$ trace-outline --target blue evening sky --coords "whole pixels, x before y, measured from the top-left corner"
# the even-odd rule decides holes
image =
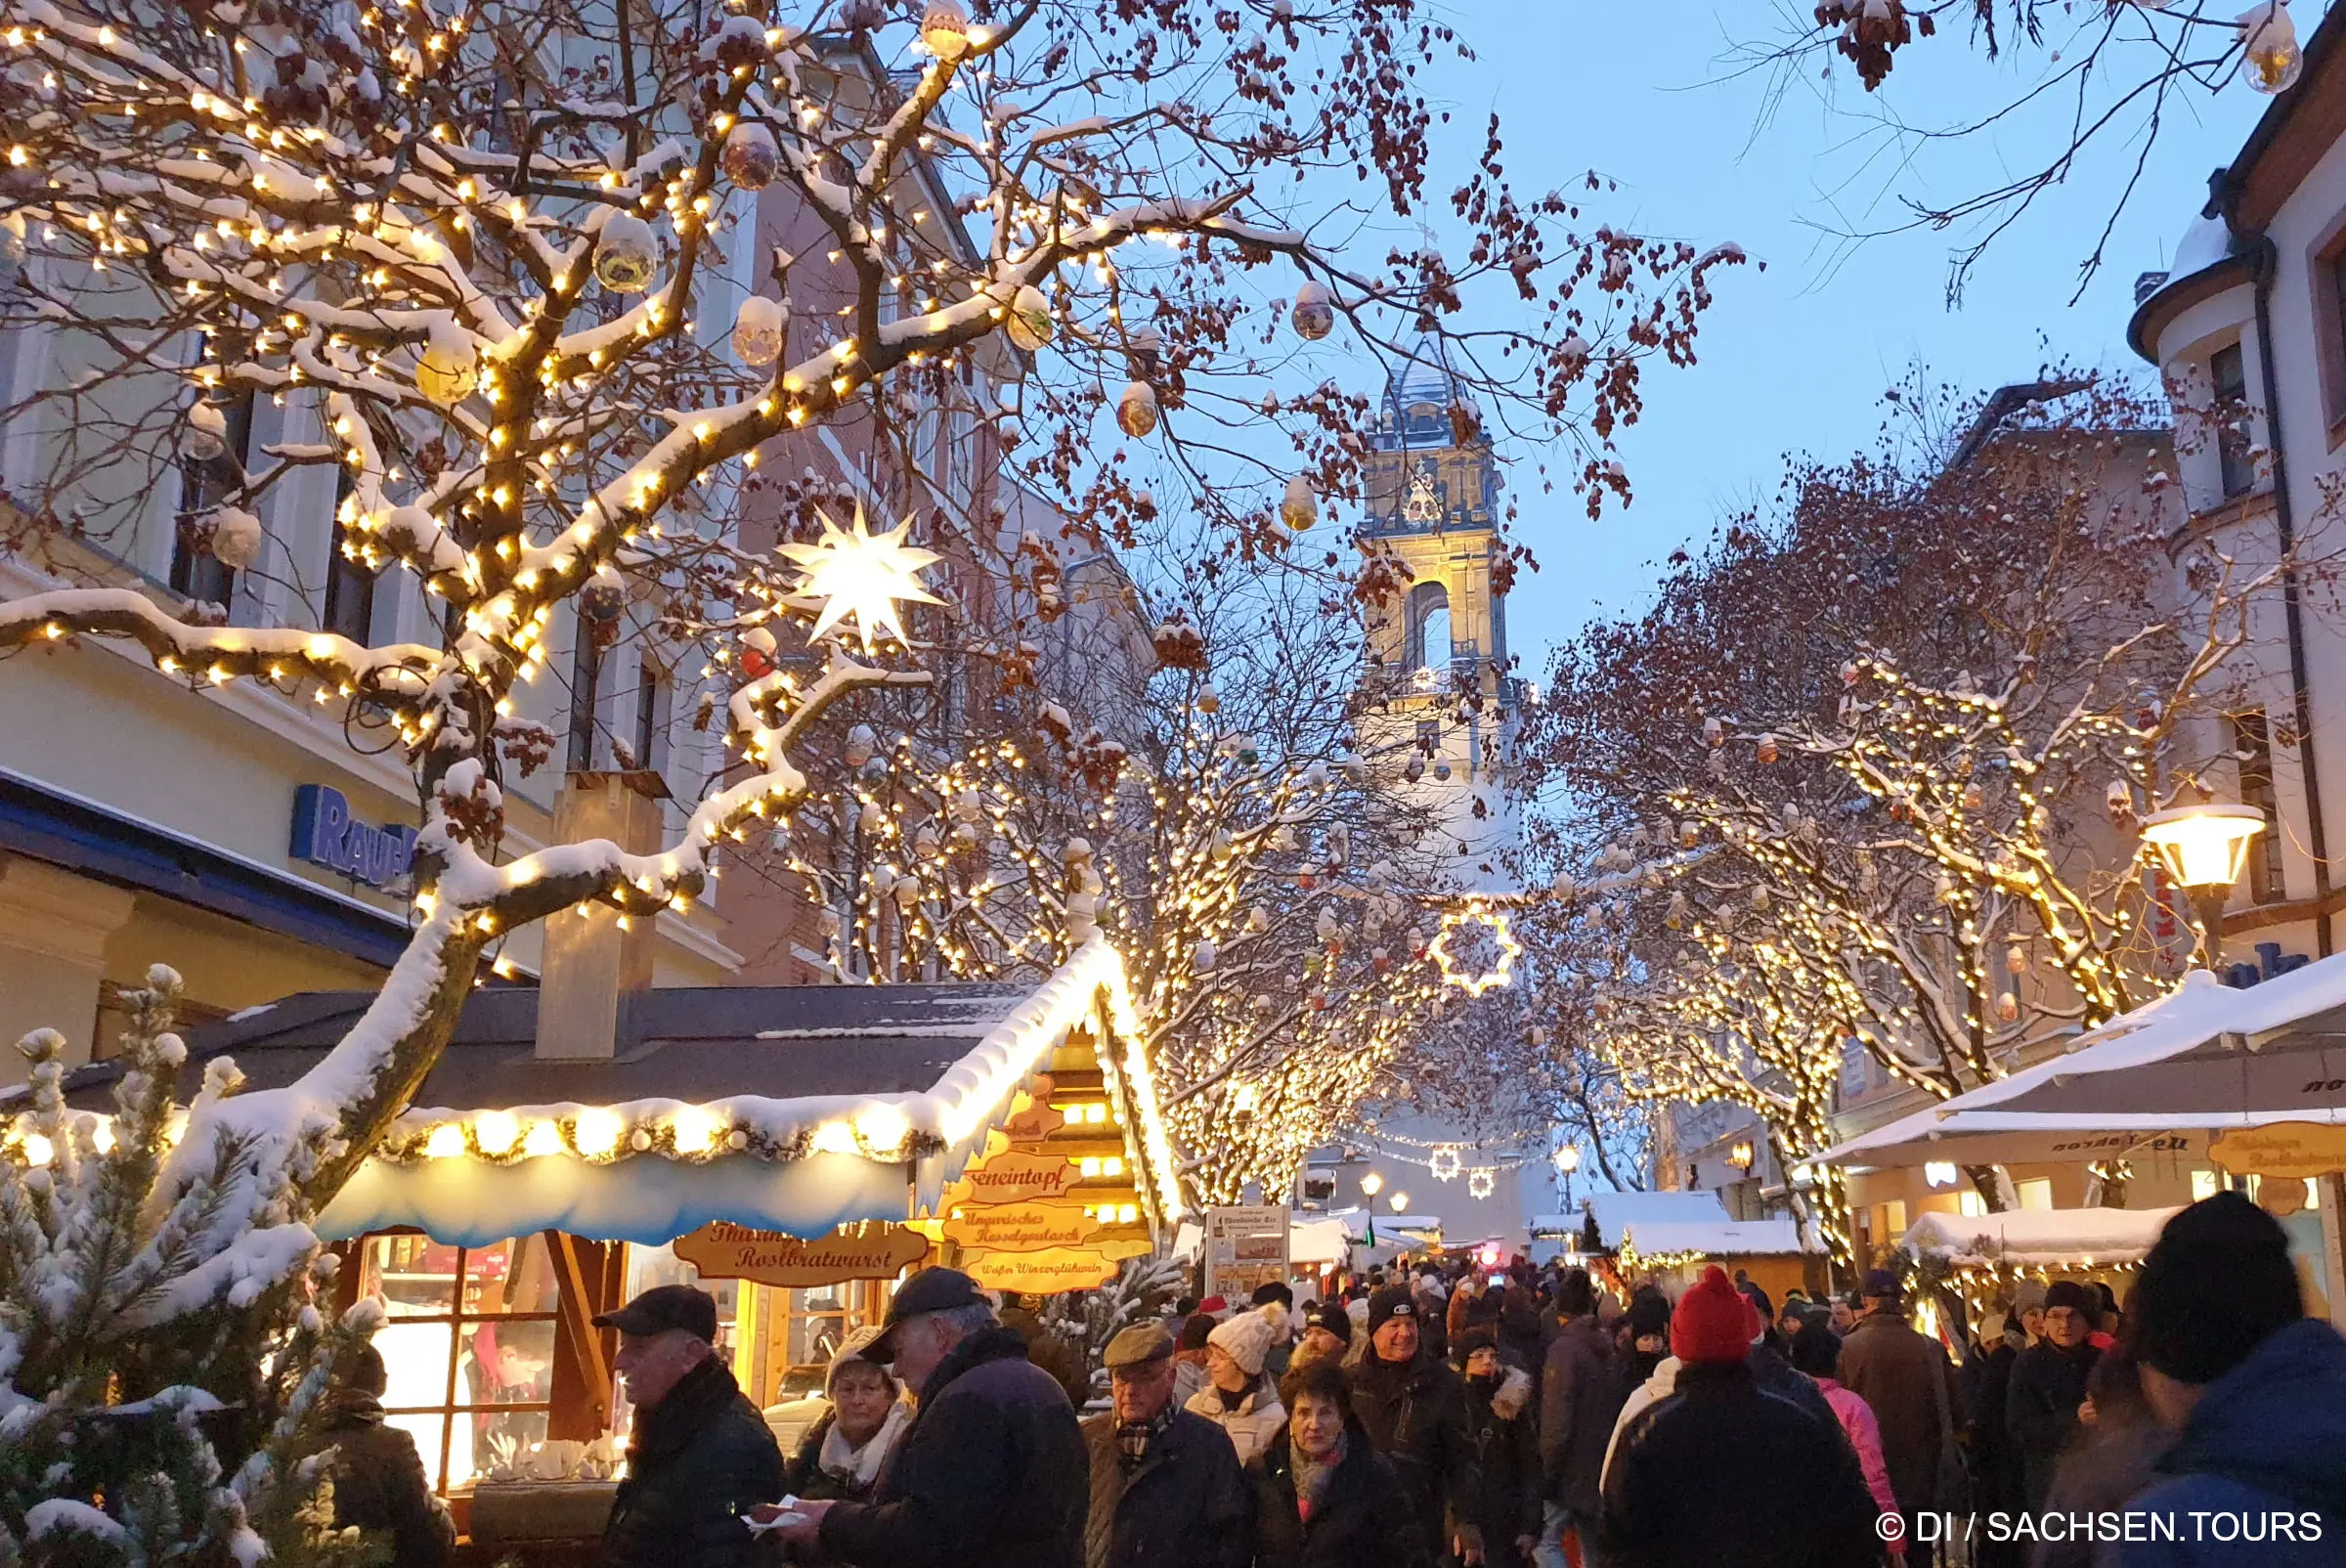
[[[2088,159],[1988,252],[1958,310],[1944,304],[1947,262],[1958,233],[1908,232],[1840,252],[1816,226],[1870,227],[1895,220],[1900,192],[1949,199],[2002,183],[2056,142],[2057,126],[2041,114],[1995,134],[1940,145],[1899,172],[1868,157],[1865,115],[1876,108],[1843,65],[1824,100],[1811,72],[1760,126],[1767,78],[1726,79],[1731,45],[1779,35],[1780,19],[1766,0],[1604,5],[1585,0],[1477,0],[1455,14],[1482,58],[1447,67],[1432,85],[1455,111],[1449,135],[1470,153],[1491,109],[1501,114],[1508,177],[1534,195],[1593,166],[1623,187],[1590,210],[1629,228],[1708,243],[1732,239],[1769,266],[1725,273],[1702,330],[1697,368],[1650,374],[1646,414],[1625,443],[1636,502],[1593,525],[1568,497],[1526,495],[1523,526],[1543,566],[1510,598],[1509,640],[1530,673],[1544,674],[1548,648],[1593,614],[1640,607],[1657,563],[1683,540],[1704,538],[1720,512],[1771,493],[1787,451],[1837,457],[1870,444],[1882,420],[1881,394],[1918,363],[1937,378],[1980,389],[2030,377],[2049,359],[2140,370],[2122,337],[2137,273],[2162,267],[2204,197],[2207,172],[2230,158],[2267,102],[2234,82],[2213,99],[2193,88],[2171,109],[2137,195],[2107,249],[2107,265],[2072,308],[2078,269],[2131,166],[2133,147],[2113,145]],[[2010,61],[1991,66],[1960,37],[1941,36],[1907,50],[1882,95],[1909,120],[1942,125],[2005,100],[2033,77]],[[2310,34],[2323,6],[2299,0],[2299,29]]]

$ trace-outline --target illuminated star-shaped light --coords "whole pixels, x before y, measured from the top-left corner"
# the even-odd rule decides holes
[[[920,573],[942,558],[936,552],[904,544],[912,519],[884,534],[871,534],[859,501],[849,530],[842,530],[827,513],[816,510],[824,532],[815,544],[782,543],[779,550],[805,573],[798,591],[825,601],[809,636],[817,640],[851,615],[867,646],[884,632],[900,641],[908,640],[898,617],[898,602],[942,603],[920,584]]]
[[[1437,936],[1427,951],[1435,961],[1444,982],[1477,999],[1491,989],[1510,985],[1512,966],[1524,949],[1512,936],[1506,914],[1475,902],[1465,908],[1445,913]],[[1481,974],[1469,975],[1460,970],[1449,945],[1452,934],[1469,923],[1486,928],[1499,954],[1495,968]]]

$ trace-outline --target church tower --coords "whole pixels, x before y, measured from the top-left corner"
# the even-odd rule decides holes
[[[1510,881],[1500,856],[1517,843],[1518,821],[1510,793],[1522,683],[1509,674],[1503,597],[1493,590],[1500,489],[1495,458],[1472,395],[1452,369],[1439,339],[1428,332],[1389,374],[1368,460],[1365,544],[1398,560],[1410,579],[1399,599],[1369,612],[1364,735],[1377,751],[1406,746],[1414,752],[1406,767],[1415,796],[1436,813],[1443,870],[1460,891],[1505,891]]]

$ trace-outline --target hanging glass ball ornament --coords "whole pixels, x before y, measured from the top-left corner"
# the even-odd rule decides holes
[[[1304,476],[1296,475],[1286,483],[1280,509],[1282,520],[1291,530],[1299,533],[1310,529],[1318,519],[1318,503]]]
[[[418,358],[415,376],[417,389],[429,400],[442,407],[452,407],[470,395],[478,383],[478,356],[473,334],[452,321],[444,321],[434,326]]]
[[[603,287],[618,293],[637,293],[648,287],[656,272],[659,246],[649,222],[631,213],[616,213],[607,220],[597,238],[595,263],[596,275]]]
[[[1053,334],[1053,319],[1048,300],[1041,290],[1033,284],[1024,284],[1018,289],[1006,314],[1005,329],[1013,345],[1023,352],[1033,353],[1049,342]]]
[[[1134,438],[1145,438],[1156,428],[1159,418],[1157,400],[1151,387],[1144,381],[1135,380],[1127,384],[1118,400],[1116,414],[1118,424],[1125,434]]]
[[[923,12],[920,27],[922,43],[939,60],[949,65],[959,61],[967,52],[971,43],[967,14],[957,0],[930,0]]]
[[[781,302],[766,296],[754,294],[744,299],[737,312],[732,337],[733,350],[745,365],[756,367],[771,366],[783,353],[789,313]]]
[[[2286,0],[2264,0],[2237,18],[2243,32],[2242,77],[2251,88],[2261,94],[2276,95],[2294,85],[2302,72],[2303,54]]]
[[[1325,338],[1332,330],[1335,319],[1331,295],[1325,286],[1316,281],[1307,280],[1298,288],[1291,311],[1291,323],[1299,337],[1314,341]]]
[[[721,159],[724,174],[739,189],[758,192],[771,184],[779,172],[780,155],[774,137],[768,128],[758,121],[742,121],[734,126],[727,137]]]

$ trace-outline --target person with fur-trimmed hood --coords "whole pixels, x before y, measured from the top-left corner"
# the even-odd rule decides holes
[[[1467,1434],[1482,1475],[1476,1521],[1492,1564],[1516,1566],[1529,1561],[1541,1526],[1544,1478],[1534,1411],[1534,1383],[1528,1372],[1501,1360],[1496,1329],[1486,1325],[1466,1328],[1454,1343],[1452,1359],[1464,1380]]]
[[[1221,1426],[1230,1437],[1241,1465],[1252,1461],[1286,1421],[1286,1414],[1265,1366],[1269,1351],[1284,1330],[1284,1308],[1273,1301],[1236,1316],[1212,1329],[1207,1342],[1207,1384],[1189,1399],[1184,1409]]]

